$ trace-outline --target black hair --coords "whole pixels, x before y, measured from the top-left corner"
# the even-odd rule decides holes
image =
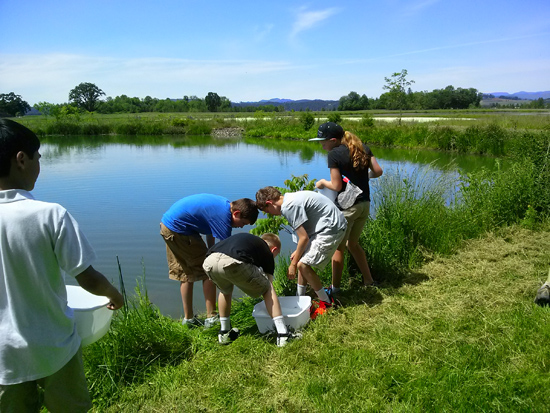
[[[14,121],[7,119],[0,119],[0,177],[4,177],[9,176],[12,158],[19,152],[22,151],[31,159],[33,158],[35,152],[39,150],[40,146],[40,142],[36,134],[24,126]]]

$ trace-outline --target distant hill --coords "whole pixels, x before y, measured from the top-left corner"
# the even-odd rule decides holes
[[[297,100],[273,98],[268,100],[263,100],[255,102],[232,102],[232,106],[236,107],[257,106],[271,105],[276,106],[283,106],[286,112],[292,110],[299,111],[303,111],[308,109],[312,111],[318,111],[325,110],[327,111],[336,110],[339,104],[339,100],[319,100],[321,99],[309,100],[305,99],[301,100]]]
[[[535,100],[541,98],[546,99],[550,99],[550,91],[530,92],[521,91],[511,94],[507,92],[494,92],[486,93],[495,96],[496,99],[501,96],[510,97],[516,97],[520,99],[531,100]]]

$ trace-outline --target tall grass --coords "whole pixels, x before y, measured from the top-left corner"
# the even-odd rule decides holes
[[[126,305],[114,315],[109,333],[100,340],[83,349],[86,376],[93,403],[100,410],[116,401],[123,388],[139,385],[161,368],[177,365],[193,356],[192,339],[187,329],[170,318],[163,316],[158,308],[152,305],[148,298],[144,281],[135,288],[136,295],[130,298],[126,294],[123,282],[120,284]]]

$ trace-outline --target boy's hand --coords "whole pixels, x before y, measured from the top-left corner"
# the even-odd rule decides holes
[[[107,308],[111,310],[116,310],[121,308],[124,304],[124,299],[122,295],[117,291],[119,290],[115,290],[116,295],[115,293],[112,297],[108,297],[111,301],[107,304]]]
[[[296,278],[297,266],[296,264],[292,263],[291,263],[288,268],[287,277],[290,281],[291,280]]]

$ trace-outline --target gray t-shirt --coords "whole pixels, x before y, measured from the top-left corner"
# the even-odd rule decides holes
[[[286,218],[290,225],[295,230],[302,225],[310,237],[327,229],[346,230],[346,220],[343,214],[330,199],[323,195],[312,191],[300,191],[293,193],[288,193],[284,194],[283,202],[281,208],[281,214]]]

